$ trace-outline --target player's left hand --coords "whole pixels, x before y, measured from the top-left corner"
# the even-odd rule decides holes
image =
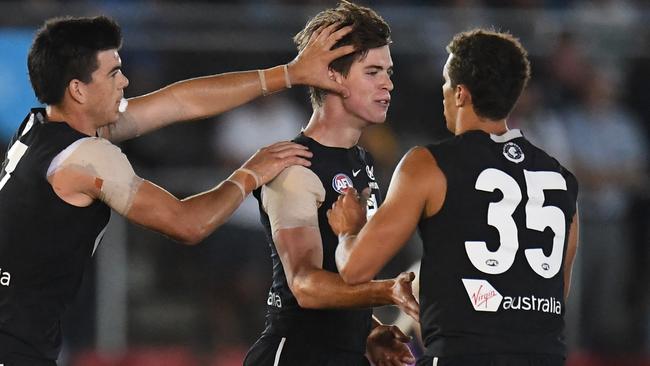
[[[366,215],[367,201],[369,194],[369,190],[363,190],[361,197],[354,188],[350,188],[344,192],[344,194],[339,196],[336,202],[334,202],[331,209],[327,211],[327,215],[328,221],[333,231],[337,236],[342,234],[347,235],[356,235],[366,223]]]
[[[372,330],[367,339],[366,356],[374,366],[399,366],[411,364],[416,361],[407,344],[412,339],[407,336],[395,325],[379,325]]]
[[[333,46],[342,38],[353,30],[353,26],[349,26],[341,27],[341,23],[335,23],[328,26],[324,26],[315,31],[310,38],[305,48],[297,55],[295,59],[288,64],[288,69],[292,83],[309,85],[324,89],[330,90],[345,97],[349,96],[349,90],[345,87],[330,78],[329,66],[334,60],[356,51],[352,45],[347,45],[332,49]]]

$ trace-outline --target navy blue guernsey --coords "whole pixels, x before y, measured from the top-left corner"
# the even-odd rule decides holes
[[[60,320],[63,312],[72,300],[80,285],[85,265],[91,256],[109,220],[110,210],[104,203],[97,201],[87,207],[77,207],[67,204],[56,195],[46,178],[47,169],[55,156],[76,140],[87,137],[64,123],[46,122],[44,109],[33,109],[23,122],[11,143],[0,173],[0,355],[7,352],[15,352],[37,358],[57,359],[61,344]]]
[[[254,193],[260,204],[260,215],[271,250],[273,269],[273,281],[269,294],[267,304],[266,328],[262,335],[276,335],[296,339],[307,347],[335,349],[364,354],[366,339],[370,331],[372,309],[322,310],[305,309],[300,307],[288,286],[284,270],[273,240],[268,217],[261,204],[260,189]],[[381,194],[374,178],[374,170],[373,161],[369,153],[357,146],[348,149],[323,146],[314,140],[301,134],[292,141],[308,147],[313,154],[310,169],[318,176],[326,192],[325,199],[318,211],[318,219],[323,248],[323,270],[338,273],[335,261],[335,251],[338,244],[338,239],[331,230],[326,217],[326,212],[336,200],[343,190],[352,186],[360,191],[367,187],[371,187],[371,196],[368,209],[375,210],[381,201]]]
[[[575,213],[578,188],[576,178],[552,157],[526,140],[518,130],[512,130],[501,136],[490,135],[480,131],[470,131],[436,145],[427,146],[448,181],[445,202],[438,214],[420,221],[419,229],[423,242],[423,256],[420,273],[421,288],[420,295],[422,329],[427,355],[434,357],[474,354],[521,353],[564,355],[564,261],[571,223]]]

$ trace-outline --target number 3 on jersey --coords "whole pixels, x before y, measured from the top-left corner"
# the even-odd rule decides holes
[[[499,169],[490,168],[485,170],[478,176],[475,187],[478,191],[493,192],[497,189],[503,193],[503,200],[489,203],[487,217],[488,225],[495,227],[498,231],[500,239],[499,248],[493,252],[488,249],[485,241],[466,241],[465,246],[469,259],[476,268],[485,273],[492,274],[500,274],[506,272],[513,264],[519,247],[517,226],[512,216],[515,210],[522,200],[521,190],[515,179]],[[550,278],[556,275],[561,268],[564,244],[566,223],[564,213],[556,206],[544,206],[544,190],[567,190],[566,182],[563,176],[557,172],[541,171],[534,172],[523,170],[527,188],[528,200],[525,207],[526,228],[542,232],[549,226],[554,234],[552,251],[549,257],[545,256],[541,248],[526,249],[524,253],[531,268],[539,275],[544,278]]]

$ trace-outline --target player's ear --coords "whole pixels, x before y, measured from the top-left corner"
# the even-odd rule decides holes
[[[463,84],[460,84],[456,86],[454,93],[455,104],[457,107],[461,107],[472,103],[471,97],[471,93],[470,93],[468,88]]]
[[[338,83],[338,84],[342,84],[343,82],[344,76],[339,72],[331,68],[328,69],[329,78],[334,81]]]
[[[66,91],[70,97],[78,103],[82,104],[86,102],[87,96],[86,84],[81,81],[77,79],[71,79],[67,87]]]

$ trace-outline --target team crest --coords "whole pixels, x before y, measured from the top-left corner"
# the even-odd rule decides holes
[[[353,185],[352,181],[346,174],[340,173],[335,175],[332,181],[332,186],[335,191],[339,193],[344,193],[344,191],[348,189],[353,187]]]
[[[515,163],[519,163],[523,161],[524,159],[524,154],[522,149],[516,144],[512,142],[509,142],[504,145],[503,150],[503,155],[510,161]]]

